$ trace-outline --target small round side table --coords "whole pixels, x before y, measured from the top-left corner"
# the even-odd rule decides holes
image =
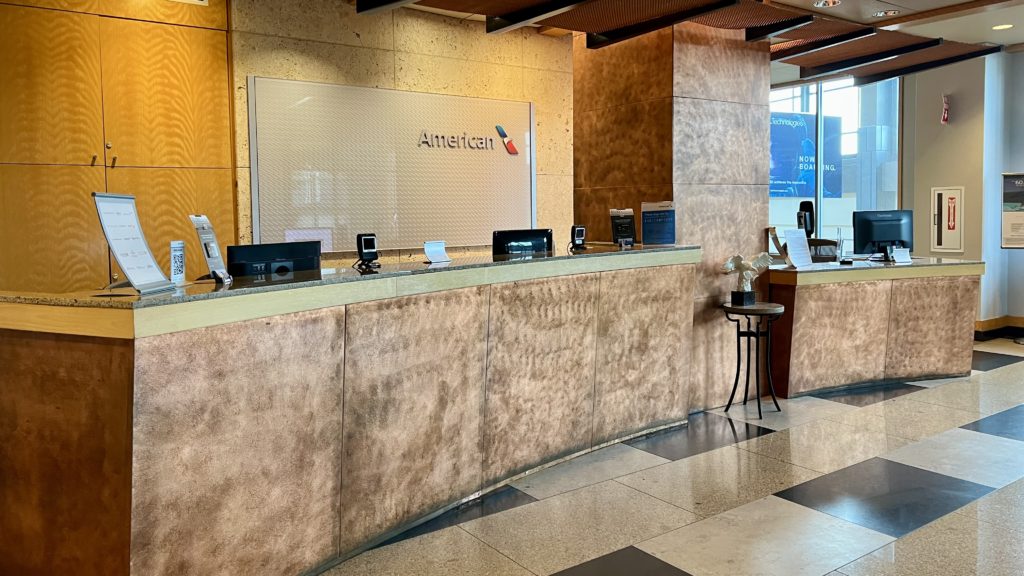
[[[766,342],[766,350],[765,369],[767,376],[769,390],[776,409],[782,411],[775,394],[771,372],[771,342],[770,331],[771,323],[781,317],[786,309],[783,305],[767,302],[758,302],[748,306],[735,306],[727,303],[722,306],[727,319],[736,324],[736,338],[737,362],[734,383],[725,412],[731,407],[738,387],[742,358],[741,353],[741,342],[746,339],[746,373],[743,405],[747,403],[750,380],[751,341],[753,341],[755,350],[755,393],[758,409],[758,419],[762,418],[760,395],[761,391],[760,376],[760,342],[763,337]],[[741,325],[744,317],[746,321],[745,330]]]

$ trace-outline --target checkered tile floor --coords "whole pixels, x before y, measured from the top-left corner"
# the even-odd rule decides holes
[[[972,377],[829,392],[784,401],[782,414],[766,409],[762,421],[741,406],[725,415],[720,409],[692,416],[688,425],[608,447],[539,472],[418,527],[329,571],[332,576],[382,574],[449,575],[453,574],[598,576],[609,575],[736,575],[833,576],[1024,575],[1024,352],[998,342],[977,347]]]

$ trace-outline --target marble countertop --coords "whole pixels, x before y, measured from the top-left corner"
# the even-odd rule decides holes
[[[672,252],[699,252],[701,247],[688,245],[637,247],[625,250],[613,245],[591,244],[586,251],[574,254],[543,257],[494,257],[487,255],[457,256],[449,263],[437,265],[415,262],[384,264],[367,272],[349,268],[325,268],[316,272],[296,272],[294,276],[276,281],[251,277],[238,277],[231,286],[219,286],[209,280],[188,284],[173,291],[141,297],[132,289],[99,290],[65,294],[14,292],[0,292],[0,303],[135,310],[190,302],[338,284],[424,275],[434,275],[511,266],[531,267],[540,264],[556,265],[565,264],[567,273],[579,273],[578,265],[584,263],[599,264],[595,259],[626,258]]]
[[[967,275],[978,275],[983,273],[985,264],[981,261],[949,258],[914,257],[911,264],[901,264],[864,260],[855,260],[852,265],[841,265],[837,262],[816,263],[808,267],[794,268],[782,264],[770,267],[770,283],[796,285],[908,278],[918,278]]]

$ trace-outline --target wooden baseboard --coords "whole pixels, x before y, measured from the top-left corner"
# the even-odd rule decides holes
[[[975,326],[975,330],[979,332],[985,332],[1006,327],[1024,328],[1024,317],[1014,316],[1005,316],[997,318],[976,321]]]

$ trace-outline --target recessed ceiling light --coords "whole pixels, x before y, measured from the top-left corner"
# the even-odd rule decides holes
[[[837,6],[841,4],[841,0],[816,0],[813,5],[814,7],[819,8],[828,8]]]
[[[1013,28],[1015,26],[1012,24],[1004,24],[1000,25],[997,25],[992,27],[993,30],[1005,30]]]
[[[890,10],[878,11],[873,14],[873,17],[879,18],[886,17],[891,17],[896,16],[900,14],[900,10]]]

